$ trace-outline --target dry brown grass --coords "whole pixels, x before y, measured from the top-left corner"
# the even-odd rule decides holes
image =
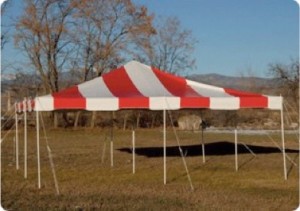
[[[54,130],[48,131],[49,141],[51,147],[61,194],[56,195],[52,176],[46,149],[45,141],[41,139],[41,157],[42,187],[39,191],[37,187],[36,152],[35,132],[31,130],[29,134],[28,159],[28,180],[23,179],[23,141],[20,139],[20,170],[16,171],[15,166],[12,137],[4,141],[2,147],[2,205],[5,209],[22,210],[160,210],[292,210],[298,206],[298,169],[288,162],[289,176],[287,181],[283,180],[282,156],[278,150],[271,153],[262,148],[253,160],[250,153],[239,154],[240,171],[234,172],[234,154],[220,155],[222,150],[211,151],[207,158],[207,163],[203,164],[201,155],[189,156],[188,150],[186,159],[195,190],[191,191],[180,156],[167,156],[167,185],[163,185],[163,157],[154,155],[160,153],[161,149],[143,151],[136,158],[136,174],[132,175],[132,154],[118,149],[131,148],[131,131],[115,131],[114,152],[115,166],[111,169],[109,158],[109,142],[106,143],[105,163],[100,163],[104,145],[105,135],[109,134],[109,130]],[[159,128],[155,130],[137,130],[136,135],[136,147],[162,147],[162,132]],[[266,136],[254,135],[256,136],[241,135],[239,139],[245,143],[257,146],[268,146],[272,151],[273,145]],[[233,134],[211,134],[205,134],[206,143],[233,142]],[[199,133],[187,132],[180,132],[181,143],[186,146],[199,144]],[[286,136],[287,148],[297,149],[297,142],[295,136]],[[168,146],[177,146],[171,129],[168,133]],[[298,152],[290,152],[289,156],[297,161]],[[279,136],[274,135],[274,139],[280,141]],[[224,146],[216,144],[215,148]]]

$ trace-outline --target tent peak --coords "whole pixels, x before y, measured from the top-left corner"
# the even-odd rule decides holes
[[[143,67],[147,67],[148,70],[149,67],[151,67],[145,64],[135,60],[132,60],[128,62],[124,65],[124,67],[139,68]],[[146,68],[141,68],[144,69]]]

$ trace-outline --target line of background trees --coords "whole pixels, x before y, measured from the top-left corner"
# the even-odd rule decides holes
[[[55,92],[75,83],[81,83],[95,77],[100,76],[104,73],[121,65],[130,60],[135,59],[163,70],[178,74],[182,74],[195,68],[195,59],[193,55],[194,47],[197,42],[190,31],[183,28],[180,22],[176,17],[156,18],[154,13],[150,15],[146,7],[134,3],[130,0],[24,0],[24,9],[20,17],[14,17],[13,31],[5,27],[1,34],[1,49],[5,48],[8,38],[13,37],[16,47],[26,56],[28,64],[36,78],[26,77],[20,68],[13,89],[19,97],[32,96]],[[274,64],[270,66],[270,74],[280,81],[282,95],[288,96],[296,110],[298,105],[299,79],[299,68],[298,61],[292,61],[289,65]],[[62,112],[61,117],[64,121],[64,125],[89,125],[94,128],[98,113],[93,112],[89,121],[85,121],[81,111],[77,111],[71,121],[66,112]],[[9,15],[6,10],[12,0],[8,0],[2,7],[2,15]],[[56,112],[51,114],[55,127],[60,123]],[[142,112],[134,114],[137,125],[139,125]],[[155,125],[155,118],[158,114],[153,111],[150,124]],[[124,118],[124,126],[127,118],[131,118],[128,112]],[[63,76],[68,72],[67,79]]]

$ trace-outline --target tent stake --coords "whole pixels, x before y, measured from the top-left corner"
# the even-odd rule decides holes
[[[133,174],[135,174],[135,132],[133,129],[132,134],[132,148],[133,146],[132,152],[132,157],[133,155],[132,159],[133,169]]]
[[[40,190],[41,186],[41,181],[40,166],[40,147],[39,143],[40,145],[39,141],[40,143],[39,127],[39,114],[37,110],[36,112],[36,129],[37,145],[37,158],[38,174],[38,187]]]
[[[237,140],[238,142],[237,137],[237,129],[234,130],[235,134],[235,170],[238,171],[238,149]]]
[[[284,129],[284,125],[283,112],[283,108],[281,108],[281,131],[282,147],[283,158],[284,172],[284,179],[287,180],[287,176],[286,161],[285,148],[285,144]]]
[[[24,177],[26,180],[27,176],[27,113],[28,112],[24,111]]]
[[[163,147],[164,147],[163,151],[164,159],[163,158],[164,164],[164,184],[166,184],[166,110],[163,110]]]

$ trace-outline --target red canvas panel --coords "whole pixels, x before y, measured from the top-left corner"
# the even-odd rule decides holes
[[[169,92],[173,95],[179,97],[199,97],[200,95],[196,92],[189,86],[187,84],[185,79],[181,77],[176,76],[169,73],[164,72],[159,70],[155,68],[152,68],[155,74],[160,81]]]
[[[208,97],[182,97],[180,102],[180,106],[183,108],[209,108],[210,106],[210,101]]]
[[[240,99],[240,107],[243,108],[267,108],[268,106],[268,98],[262,95],[254,93],[238,91],[236,90],[224,88],[225,92],[233,96],[241,98]]]
[[[54,99],[54,108],[57,109],[85,109],[86,107],[86,101],[79,91],[77,86],[73,86],[73,87],[67,89],[56,93],[53,93],[52,95]]]
[[[122,67],[115,70],[114,71],[103,76],[103,79],[106,85],[110,91],[115,97],[119,97],[119,107],[120,109],[125,108],[149,108],[149,98],[142,95],[138,89],[135,86],[129,77],[124,68],[125,67]]]

